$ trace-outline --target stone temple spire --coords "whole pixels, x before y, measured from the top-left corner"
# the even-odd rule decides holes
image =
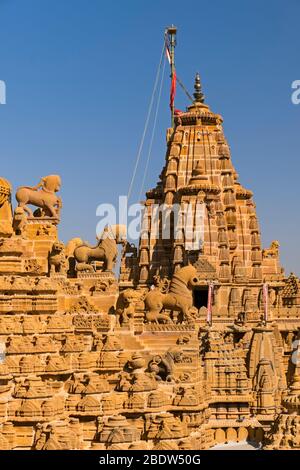
[[[195,99],[194,102],[197,103],[203,103],[205,98],[204,94],[202,92],[201,82],[199,73],[197,73],[195,77],[194,89],[195,91],[193,95]]]

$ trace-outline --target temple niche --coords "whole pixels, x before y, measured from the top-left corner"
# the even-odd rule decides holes
[[[137,247],[126,239],[126,227],[121,225],[107,226],[92,246],[83,241],[79,232],[70,241],[62,242],[58,234],[62,204],[59,192],[63,182],[58,174],[43,177],[37,185],[19,187],[16,192],[16,204],[12,204],[12,185],[0,177],[0,449],[18,449],[171,450],[208,449],[217,444],[248,441],[269,449],[300,449],[299,396],[299,375],[300,281],[295,274],[286,276],[280,262],[278,241],[274,240],[268,248],[262,248],[260,228],[252,192],[242,186],[231,159],[230,149],[223,132],[222,117],[212,112],[204,100],[199,75],[196,75],[193,103],[184,112],[176,113],[174,127],[167,130],[167,152],[159,183],[146,194],[140,239]],[[175,203],[180,216],[175,220],[170,212],[165,220],[156,217],[155,208],[163,204],[170,209]],[[162,236],[168,223],[171,230],[168,237]],[[115,272],[119,260],[120,273]]]

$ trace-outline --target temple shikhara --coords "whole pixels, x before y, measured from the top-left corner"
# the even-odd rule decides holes
[[[226,443],[247,441],[269,449],[300,449],[300,281],[295,274],[286,275],[280,263],[278,241],[273,241],[270,247],[262,248],[260,227],[252,192],[243,186],[231,160],[230,149],[223,132],[221,115],[214,113],[206,103],[197,73],[193,101],[182,113],[172,109],[172,126],[167,131],[167,148],[165,162],[157,185],[146,193],[144,213],[139,244],[135,246],[126,239],[126,231],[122,225],[107,226],[93,247],[82,241],[79,234],[67,243],[61,243],[58,233],[62,203],[59,194],[61,179],[56,175],[49,175],[13,192],[11,183],[0,177],[0,450],[96,449],[202,450]],[[199,244],[191,244],[184,222],[178,226],[170,216],[171,234],[153,237],[154,208],[163,205],[171,207],[175,204],[182,209],[189,207],[193,233],[199,234]],[[169,29],[171,69],[174,77],[174,29]]]

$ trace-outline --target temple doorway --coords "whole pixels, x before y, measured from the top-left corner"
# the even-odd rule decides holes
[[[207,307],[208,297],[208,286],[200,286],[202,287],[197,287],[193,289],[193,305],[198,309],[200,309],[202,307]]]

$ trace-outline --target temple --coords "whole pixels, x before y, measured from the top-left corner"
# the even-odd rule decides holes
[[[266,250],[262,247],[258,220],[252,192],[242,186],[231,160],[230,150],[223,132],[221,115],[213,113],[204,100],[198,73],[195,80],[194,101],[185,112],[175,113],[173,127],[168,129],[166,158],[157,186],[147,192],[139,247],[127,241],[125,226],[107,226],[93,247],[81,240],[80,235],[66,243],[60,241],[58,235],[62,202],[58,194],[61,184],[59,175],[47,175],[35,186],[24,186],[16,190],[16,208],[11,207],[12,185],[0,177],[0,449],[54,450],[58,449],[133,450],[141,449],[168,450],[209,449],[218,444],[248,442],[270,449],[300,449],[300,282],[296,274],[286,276],[279,260],[279,244],[276,240]],[[177,208],[177,218],[171,215],[167,220],[157,217],[157,207]],[[119,276],[114,271],[118,255],[118,245],[122,246]],[[170,236],[164,236],[164,225],[169,222]]]

